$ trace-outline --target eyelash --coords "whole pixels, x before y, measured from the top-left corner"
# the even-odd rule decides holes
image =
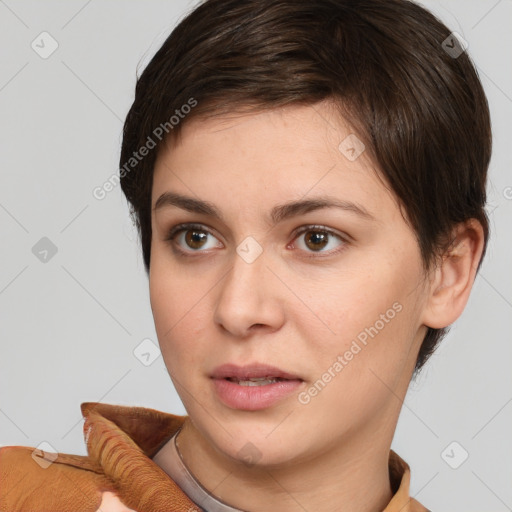
[[[318,252],[311,251],[309,255],[305,256],[307,258],[321,258],[335,255],[343,251],[346,247],[348,243],[348,239],[344,237],[340,234],[322,225],[308,225],[297,229],[293,233],[293,240],[310,231],[319,231],[338,238],[342,242],[342,246],[327,252],[322,251]],[[177,246],[174,241],[177,235],[184,231],[195,230],[202,231],[213,236],[213,234],[205,225],[190,223],[186,223],[177,225],[170,229],[165,239],[165,241],[173,245],[173,249],[182,257],[195,257],[202,252],[207,252],[202,250],[194,251],[185,251]]]

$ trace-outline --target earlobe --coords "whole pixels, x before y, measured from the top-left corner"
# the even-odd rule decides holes
[[[430,290],[423,316],[423,322],[426,326],[437,329],[443,328],[451,324],[460,316],[466,305],[476,276],[476,272],[483,252],[484,244],[484,233],[481,223],[475,219],[471,219],[463,223],[456,225],[452,232],[452,243],[443,255],[439,263],[432,273],[430,284]]]

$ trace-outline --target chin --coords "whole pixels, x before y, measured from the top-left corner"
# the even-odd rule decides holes
[[[207,437],[217,450],[229,458],[251,468],[291,464],[298,454],[296,449],[301,446],[301,436],[292,431],[288,431],[282,426],[278,435],[275,428],[283,418],[276,422],[275,418],[257,418],[255,414],[251,414],[242,421],[222,422],[224,429],[220,426],[213,431],[207,433]]]

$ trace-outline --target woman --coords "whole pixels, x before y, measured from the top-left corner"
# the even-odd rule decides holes
[[[120,163],[121,185],[139,229],[155,325],[166,366],[189,416],[181,417],[150,409],[94,403],[82,404],[89,457],[45,454],[21,447],[2,448],[1,510],[6,510],[269,511],[426,511],[425,507],[409,496],[409,466],[390,448],[402,403],[412,376],[420,370],[466,304],[488,240],[485,184],[492,143],[487,99],[462,41],[422,7],[408,1],[280,0],[206,0],[174,29],[138,80],[135,99],[126,119]]]

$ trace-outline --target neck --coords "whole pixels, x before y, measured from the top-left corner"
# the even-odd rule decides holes
[[[215,451],[188,419],[178,437],[178,446],[187,467],[204,487],[218,498],[232,506],[249,512],[276,509],[285,512],[312,510],[316,512],[346,512],[354,510],[368,512],[385,509],[393,494],[390,485],[388,466],[389,449],[396,422],[388,421],[389,425],[369,425],[353,434],[344,437],[342,446],[336,441],[314,457],[304,457],[289,464],[276,466],[247,466],[222,455]]]

